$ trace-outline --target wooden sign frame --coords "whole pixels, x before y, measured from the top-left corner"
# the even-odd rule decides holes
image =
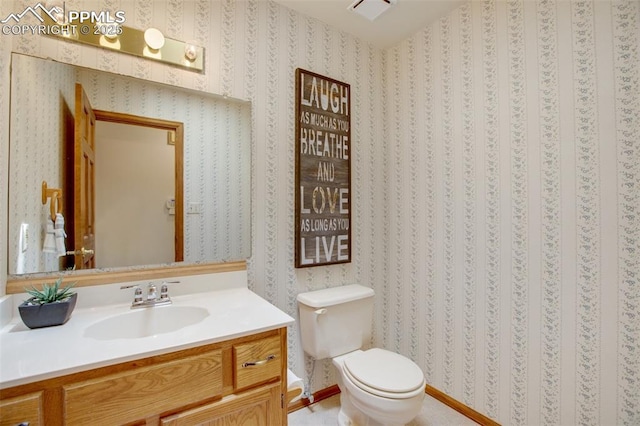
[[[296,87],[295,117],[296,121],[295,138],[296,159],[295,174],[295,267],[300,268],[351,262],[352,237],[351,232],[351,110],[350,85],[315,73],[298,68],[295,73]]]

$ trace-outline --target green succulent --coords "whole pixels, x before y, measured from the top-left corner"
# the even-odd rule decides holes
[[[27,302],[34,305],[41,304],[45,304],[63,301],[75,294],[71,290],[75,283],[72,283],[62,288],[60,288],[63,279],[59,278],[52,284],[44,283],[41,291],[32,286],[31,289],[24,289],[31,297]]]

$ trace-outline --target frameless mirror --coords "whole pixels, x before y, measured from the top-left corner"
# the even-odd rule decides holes
[[[15,275],[58,271],[82,267],[80,259],[93,258],[88,267],[104,271],[133,269],[153,265],[195,264],[247,259],[251,249],[250,223],[251,103],[195,91],[13,53],[11,71],[10,163],[9,167],[8,274]],[[80,125],[76,124],[77,84],[81,86],[97,116],[94,159],[90,168],[81,168],[74,156],[74,145]],[[91,218],[91,246],[71,237],[82,213]],[[51,222],[58,228],[57,212],[62,214],[66,235],[63,248],[56,245],[60,240],[50,240]],[[93,191],[94,202],[78,205],[79,192]],[[43,181],[51,194],[43,203]],[[134,124],[115,117],[134,117]],[[177,136],[173,124],[181,126]],[[52,190],[59,189],[59,198]]]

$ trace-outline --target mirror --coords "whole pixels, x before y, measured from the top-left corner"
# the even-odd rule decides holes
[[[12,53],[11,80],[8,246],[8,274],[14,275],[61,271],[72,267],[74,256],[43,252],[47,229],[47,218],[51,216],[50,198],[45,205],[41,200],[43,180],[51,188],[62,189],[62,209],[66,229],[74,223],[73,186],[68,169],[72,150],[69,146],[74,134],[75,84],[81,84],[94,109],[122,114],[181,123],[183,127],[182,159],[177,161],[171,146],[171,132],[160,132],[150,144],[169,153],[170,159],[164,163],[151,162],[163,155],[142,146],[133,147],[133,141],[141,141],[140,126],[132,128],[119,140],[125,151],[108,154],[96,141],[95,267],[101,271],[125,270],[138,268],[224,262],[249,258],[251,248],[251,191],[250,187],[251,147],[251,106],[248,102],[74,66],[20,54]],[[182,169],[183,189],[182,262],[175,262],[174,247],[165,247],[172,241],[156,242],[152,240],[160,228],[157,221],[174,223],[171,208],[177,191],[171,186],[177,174],[171,164],[171,158]],[[119,188],[138,186],[142,183],[155,183],[165,180],[157,198],[146,197],[151,190],[144,186],[140,193],[117,196],[123,192]],[[136,186],[116,178],[119,173],[124,174],[125,164],[134,172]],[[115,238],[116,230],[144,228],[148,236],[131,237],[131,231]],[[115,166],[101,167],[101,154],[105,158],[115,155]],[[82,249],[67,238],[65,244],[68,251]],[[153,213],[158,214],[154,227],[145,227]],[[164,254],[160,257],[148,256],[159,247]],[[111,128],[105,132],[111,139],[118,133]],[[116,220],[103,223],[104,215]]]

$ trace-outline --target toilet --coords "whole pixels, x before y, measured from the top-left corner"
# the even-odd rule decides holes
[[[372,289],[359,285],[349,285],[298,294],[298,300],[302,346],[305,352],[315,359],[331,358],[338,373],[338,383],[341,393],[340,400],[341,406],[338,418],[338,425],[379,426],[404,425],[416,417],[421,410],[425,394],[425,377],[419,366],[405,356],[380,348],[363,349],[369,344],[371,336],[374,293]]]

